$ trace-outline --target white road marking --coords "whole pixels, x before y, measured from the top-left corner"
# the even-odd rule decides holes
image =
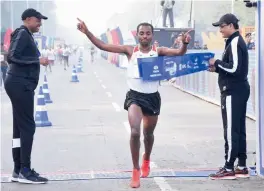
[[[130,126],[128,121],[124,122],[124,124],[126,131],[130,134],[131,133]]]
[[[158,185],[161,190],[162,191],[179,191],[176,189],[172,189],[170,185],[166,182],[165,178],[161,177],[154,177],[154,180],[157,185]],[[128,121],[127,121],[123,123],[128,134],[132,133],[131,132],[130,126]],[[151,169],[157,169],[158,167],[156,163],[152,161],[151,160],[150,165]]]
[[[108,97],[112,97],[112,94],[110,92],[106,92],[106,93]]]
[[[170,185],[166,182],[165,178],[161,177],[154,177],[154,180],[157,185],[158,185],[161,190],[162,191],[179,191],[176,189],[172,189]]]
[[[9,109],[11,108],[11,104],[9,103],[1,103],[1,107],[0,111],[1,117],[3,114],[7,114],[13,111],[11,110],[13,109]]]
[[[112,102],[113,107],[114,107],[117,112],[120,112],[121,110],[120,106],[116,103],[114,102]]]
[[[102,85],[102,88],[106,89],[106,85],[105,87],[102,83],[101,87]]]
[[[94,171],[90,171],[91,177],[93,180],[95,178],[94,173]]]

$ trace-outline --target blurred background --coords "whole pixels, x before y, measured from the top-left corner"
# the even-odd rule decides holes
[[[29,0],[17,1],[9,1],[1,0],[1,41],[4,45],[4,49],[7,50],[10,42],[10,33],[22,24],[21,17],[22,12],[27,8],[35,8],[50,19],[44,21],[40,32],[34,35],[37,44],[40,50],[44,51],[48,49],[53,50],[57,53],[66,51],[68,56],[72,52],[76,52],[79,46],[90,51],[93,46],[86,37],[76,30],[77,17],[85,21],[88,27],[95,35],[106,43],[137,45],[136,30],[137,25],[141,22],[147,22],[152,23],[155,28],[153,43],[159,46],[164,46],[176,48],[180,47],[180,34],[190,29],[194,29],[191,34],[192,38],[192,42],[189,46],[189,51],[207,51],[214,52],[217,58],[221,58],[225,42],[220,33],[218,28],[212,26],[212,22],[216,22],[223,14],[232,13],[236,15],[240,21],[240,32],[247,44],[250,55],[250,59],[249,80],[251,84],[251,97],[249,102],[248,115],[255,118],[255,66],[256,62],[255,55],[255,8],[246,8],[244,0],[175,0],[173,6],[169,7],[160,0],[102,0],[98,1],[76,0],[51,0],[47,1],[43,0],[33,1]],[[205,72],[201,72],[196,74],[185,76],[178,78],[175,85],[198,96],[205,97],[216,103],[219,103],[219,92],[217,84],[217,75]],[[98,55],[106,60],[110,63],[123,68],[127,63],[126,58],[120,55],[103,52],[98,50]],[[169,14],[164,15],[165,11]]]
[[[150,22],[157,28],[162,27],[163,15],[163,8],[160,0],[103,0],[97,1],[75,0],[43,0],[33,1],[29,0],[13,1],[2,0],[1,3],[1,33],[5,32],[9,29],[13,30],[22,24],[21,17],[22,12],[27,8],[34,8],[50,18],[43,22],[43,26],[41,30],[41,35],[52,38],[60,39],[64,41],[68,44],[86,44],[85,38],[76,31],[76,17],[79,17],[86,22],[90,30],[98,36],[109,30],[119,27],[125,31],[133,31],[140,22]],[[224,13],[234,13],[240,20],[241,31],[244,37],[248,33],[254,33],[255,19],[255,10],[247,8],[242,0],[224,0],[220,1],[214,0],[176,0],[173,8],[174,28],[188,28],[190,23],[195,30],[195,39],[202,48],[205,44],[210,49],[222,49],[223,41],[220,34],[218,32],[218,28],[212,27],[211,23],[217,21]],[[166,21],[169,27],[169,16]]]

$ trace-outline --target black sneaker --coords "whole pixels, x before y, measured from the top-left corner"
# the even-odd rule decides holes
[[[18,181],[19,183],[32,184],[44,184],[48,182],[48,179],[40,176],[39,174],[34,171],[34,169],[29,169],[29,171],[25,172],[25,170],[21,170],[19,174]]]
[[[236,166],[235,172],[235,176],[239,178],[249,178],[250,176],[248,168],[246,168],[246,167],[241,170],[237,167]]]
[[[220,170],[214,174],[210,174],[209,177],[210,179],[215,180],[232,180],[236,179],[235,172],[234,170],[228,171],[227,172],[226,168],[220,168]]]
[[[13,170],[12,177],[10,177],[10,182],[18,182],[19,173],[16,172],[14,171]]]

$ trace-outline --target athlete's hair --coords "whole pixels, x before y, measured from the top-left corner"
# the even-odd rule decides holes
[[[152,34],[154,32],[154,28],[152,24],[144,22],[142,23],[140,23],[137,27],[137,34],[139,32],[139,28],[142,26],[147,26],[151,27]]]

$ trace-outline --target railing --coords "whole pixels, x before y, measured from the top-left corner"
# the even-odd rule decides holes
[[[183,76],[176,79],[175,83],[172,85],[186,92],[205,100],[215,104],[220,105],[220,93],[218,85],[218,74],[216,73],[209,73],[211,72],[203,71],[205,72],[200,72],[195,74]],[[250,97],[248,101],[247,114],[248,117],[255,120],[255,68],[256,62],[255,51],[249,51],[249,65],[248,78],[251,89],[250,93]],[[215,58],[220,59],[222,54],[222,52],[218,51],[214,51],[215,55]],[[191,50],[187,52],[192,52]],[[199,51],[194,51],[197,52]]]
[[[218,85],[218,74],[205,71],[203,72],[195,73],[195,74],[178,77],[173,85],[174,87],[198,97],[204,100],[215,104],[220,105],[220,93]],[[248,101],[247,116],[255,121],[255,68],[256,62],[255,51],[251,50],[249,52],[249,65],[248,78],[251,89],[250,96]],[[118,67],[125,68],[128,63],[126,57],[124,56],[108,53],[111,58],[109,62],[118,66]],[[209,51],[215,53],[215,59],[221,59],[223,51]],[[204,50],[188,50],[188,52],[204,52]],[[102,56],[106,59],[107,56]],[[105,54],[105,52],[102,53]]]

